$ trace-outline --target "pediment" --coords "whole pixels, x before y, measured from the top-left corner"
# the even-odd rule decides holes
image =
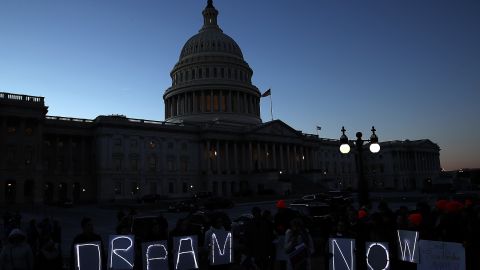
[[[280,120],[273,120],[275,121],[268,122],[258,126],[251,130],[251,133],[258,134],[264,134],[277,136],[294,137],[299,137],[301,136],[301,132],[294,129]]]

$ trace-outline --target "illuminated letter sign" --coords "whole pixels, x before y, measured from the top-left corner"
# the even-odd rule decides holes
[[[94,242],[90,243],[76,244],[75,247],[75,270],[101,270],[102,261],[101,260],[101,242]]]
[[[130,235],[111,235],[109,243],[109,250],[108,267],[109,269],[122,270],[133,269],[134,263],[134,236]]]
[[[212,235],[210,241],[210,264],[213,265],[229,264],[232,263],[232,236],[231,232],[215,231]]]
[[[332,255],[329,263],[329,270],[355,270],[355,256],[354,252],[355,246],[355,239],[329,238],[329,251]]]
[[[174,237],[174,259],[175,257],[174,266],[174,270],[181,269],[179,270],[195,269],[199,269],[198,265],[197,258],[198,257],[197,236],[186,236],[182,237]]]
[[[368,242],[366,244],[366,263],[369,270],[390,270],[390,258],[388,246],[388,243]]]
[[[414,231],[397,230],[398,242],[399,247],[398,249],[399,255],[399,259],[402,261],[414,263],[418,263],[419,261],[418,246],[417,248],[418,242],[418,236],[419,238],[418,232]]]
[[[156,242],[142,243],[143,263],[143,270],[168,270],[168,260],[167,241],[158,241]]]
[[[449,270],[466,269],[465,260],[465,250],[462,244],[458,243],[444,242],[434,241],[420,240],[419,245],[420,261],[417,267],[418,270],[436,270],[440,269],[445,270]]]

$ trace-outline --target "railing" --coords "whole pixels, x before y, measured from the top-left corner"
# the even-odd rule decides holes
[[[178,126],[182,126],[185,124],[183,123],[175,123],[163,121],[152,120],[140,119],[130,118],[126,118],[129,122],[138,123],[142,123],[160,125]]]
[[[51,116],[46,116],[46,119],[49,120],[54,120],[65,121],[76,122],[91,123],[94,121],[89,119],[73,118],[69,117]]]
[[[33,96],[16,94],[3,92],[0,92],[0,99],[10,100],[19,101],[31,102],[35,103],[39,103],[43,104],[44,102],[44,97]]]

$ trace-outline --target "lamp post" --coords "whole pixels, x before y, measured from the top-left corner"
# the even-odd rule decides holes
[[[378,138],[375,133],[375,129],[372,125],[372,134],[369,140],[362,140],[362,132],[357,132],[356,135],[357,139],[351,143],[355,143],[354,144],[358,154],[357,162],[358,182],[359,203],[360,207],[363,206],[369,205],[370,201],[369,197],[369,193],[368,182],[365,178],[363,170],[363,146],[364,142],[369,142],[370,146],[369,148],[372,153],[378,153],[380,150],[380,146],[378,143]],[[340,152],[343,154],[348,154],[350,151],[350,147],[348,138],[345,133],[345,129],[342,125],[342,134],[340,138]]]

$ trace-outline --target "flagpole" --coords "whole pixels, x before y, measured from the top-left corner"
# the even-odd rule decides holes
[[[271,119],[273,122],[273,105],[272,98],[272,94],[270,94],[270,101],[271,105],[270,103],[271,107],[271,111],[270,109],[271,115]]]

